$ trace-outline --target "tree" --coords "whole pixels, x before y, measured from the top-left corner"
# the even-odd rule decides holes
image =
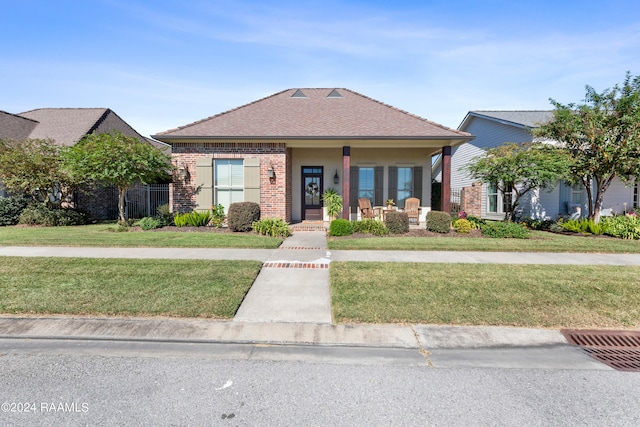
[[[125,199],[126,191],[133,185],[137,183],[147,183],[166,178],[171,170],[170,157],[149,144],[133,137],[128,137],[118,132],[87,135],[76,145],[66,148],[62,153],[63,162],[66,170],[73,176],[85,183],[93,183],[116,186],[119,194],[118,208],[120,222],[126,221],[125,208]]]
[[[55,144],[53,140],[47,139],[27,139],[22,141],[10,140],[0,140],[0,177],[6,188],[14,192],[26,194],[36,201],[46,204],[50,207],[66,199],[67,194],[71,194],[77,183],[61,166],[60,147]]]
[[[484,156],[476,157],[467,168],[473,178],[495,185],[505,198],[505,219],[511,221],[522,197],[534,189],[543,188],[551,190],[560,178],[567,173],[569,165],[569,159],[565,151],[552,145],[541,143],[524,143],[518,144],[508,142],[500,146],[488,149]]]
[[[586,86],[586,96],[584,102],[580,104],[573,103],[565,105],[550,99],[555,108],[553,120],[537,129],[536,135],[557,140],[572,155],[573,161],[570,169],[571,173],[567,180],[571,184],[582,184],[587,193],[589,212],[589,218],[598,222],[604,195],[616,175],[625,182],[640,176],[640,76],[632,77],[628,72],[621,88],[617,85],[598,94],[591,86]],[[595,196],[591,189],[595,187]]]

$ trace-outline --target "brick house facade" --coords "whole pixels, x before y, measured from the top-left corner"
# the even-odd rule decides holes
[[[473,135],[445,127],[395,108],[347,89],[289,89],[248,104],[178,128],[156,134],[152,137],[171,145],[176,174],[170,189],[170,204],[174,212],[210,209],[212,205],[221,204],[226,208],[234,201],[252,201],[260,204],[262,217],[278,217],[290,222],[324,219],[321,194],[331,187],[343,196],[344,218],[358,218],[357,200],[361,197],[369,197],[372,205],[381,206],[387,198],[397,198],[398,206],[402,208],[405,198],[416,197],[421,200],[423,216],[430,210],[431,156],[439,151],[448,157],[451,148],[472,139]]]

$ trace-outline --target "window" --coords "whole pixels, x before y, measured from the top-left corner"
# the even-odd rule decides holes
[[[413,168],[409,167],[398,167],[397,195],[396,205],[400,208],[404,208],[405,203],[406,199],[412,197],[413,187]]]
[[[488,197],[488,206],[487,211],[491,213],[498,213],[497,208],[498,210],[498,201],[499,195],[497,187],[495,184],[490,184],[488,187],[487,193]]]
[[[374,204],[374,193],[375,189],[374,184],[374,167],[359,167],[359,177],[358,198],[369,198],[373,206]]]
[[[489,184],[487,191],[487,213],[506,213],[509,209],[512,202],[513,192],[512,190],[504,194],[499,190],[496,184]]]
[[[578,184],[571,186],[571,204],[574,205],[581,205],[582,203],[582,185]]]
[[[243,160],[239,159],[225,159],[223,160],[215,160],[214,165],[215,170],[214,185],[214,200],[216,204],[222,204],[225,208],[225,214],[228,210],[230,204],[237,202],[242,202],[244,199],[243,189],[244,185]]]

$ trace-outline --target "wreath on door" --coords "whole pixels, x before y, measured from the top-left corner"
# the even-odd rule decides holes
[[[312,182],[307,185],[306,192],[308,194],[314,196],[318,194],[319,190],[318,184],[314,182]]]

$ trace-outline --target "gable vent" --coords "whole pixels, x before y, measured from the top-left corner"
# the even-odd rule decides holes
[[[333,89],[327,96],[327,98],[342,98],[343,96],[335,89]]]
[[[307,96],[299,89],[290,97],[295,98],[307,98]]]

